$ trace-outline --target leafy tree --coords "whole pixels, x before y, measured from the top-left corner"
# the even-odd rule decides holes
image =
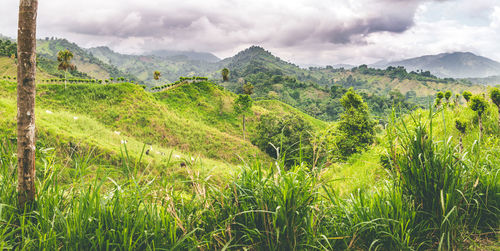
[[[471,96],[472,98],[472,93],[468,91],[464,91],[462,94],[462,95],[468,104],[468,101],[469,103]]]
[[[308,162],[312,161],[313,157],[313,151],[311,145],[312,137],[310,133],[312,130],[312,126],[300,116],[294,115],[289,115],[281,116],[277,114],[265,114],[260,117],[260,121],[256,129],[256,136],[252,143],[272,157],[279,158],[283,157],[286,166],[290,166],[297,163],[300,160]],[[279,151],[279,156],[277,151]]]
[[[460,96],[460,94],[455,94],[454,104],[456,108],[457,107],[461,104],[459,102]]]
[[[18,203],[22,213],[26,205],[32,204],[35,200],[36,193],[35,186],[35,146],[36,142],[35,133],[35,124],[36,70],[36,23],[38,0],[21,0],[19,5],[18,32],[18,58],[19,62],[17,68],[17,94],[18,102],[17,131],[18,185]]]
[[[482,136],[483,128],[482,120],[482,116],[486,110],[488,105],[485,99],[480,95],[475,95],[471,98],[471,102],[470,105],[471,109],[477,113],[480,131],[481,136]]]
[[[67,79],[67,71],[70,70],[74,70],[76,69],[75,65],[71,64],[71,60],[72,60],[74,56],[72,52],[66,49],[58,52],[57,59],[59,63],[58,68],[59,70],[63,70],[64,71],[65,83],[65,87],[66,89]]]
[[[466,122],[458,119],[456,120],[455,121],[455,125],[456,129],[460,132],[460,150],[463,151],[463,143],[462,139],[464,134],[465,136],[467,126]]]
[[[337,154],[339,159],[345,159],[354,153],[360,152],[374,142],[374,132],[375,122],[370,117],[370,116],[367,104],[363,101],[362,97],[359,95],[351,88],[343,96],[340,101],[345,111],[341,115],[341,119],[339,123],[336,140]]]
[[[440,91],[440,93],[439,91],[436,95],[435,106],[438,107],[441,105],[441,102],[444,97],[444,93]]]
[[[224,83],[225,82],[229,80],[229,69],[225,68],[223,68],[221,72]]]
[[[249,82],[248,82],[244,84],[243,87],[243,93],[247,95],[249,95],[253,94],[254,86]]]
[[[156,81],[158,81],[160,79],[161,75],[162,74],[158,71],[154,71],[154,75],[153,73],[154,76],[153,76]]]
[[[498,122],[499,128],[500,126],[500,89],[498,88],[493,88],[490,93],[490,97],[492,101],[497,107],[499,115]]]
[[[452,95],[452,92],[448,90],[448,92],[447,90],[444,94],[445,100],[446,98],[447,105],[449,105],[450,99]]]
[[[245,115],[251,112],[251,109],[253,101],[249,95],[238,95],[238,98],[235,100],[234,105],[234,110],[237,114],[241,114],[242,116],[243,136],[244,141],[245,139]]]

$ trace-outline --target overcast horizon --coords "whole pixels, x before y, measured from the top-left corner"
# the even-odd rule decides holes
[[[85,1],[54,0],[39,2],[37,38],[52,37],[65,38],[83,47],[107,46],[120,53],[139,54],[153,50],[181,50],[213,53],[220,58],[226,58],[252,45],[262,46],[280,58],[301,65],[370,64],[382,60],[395,60],[445,52],[466,51],[500,61],[500,0],[433,0],[386,0],[330,1],[314,2],[303,0],[281,0],[270,2],[256,0],[251,2],[210,0],[201,1],[189,0],[181,2],[156,0],[111,0],[105,1],[89,0]],[[0,12],[0,34],[15,38],[17,32],[18,0],[6,0]]]

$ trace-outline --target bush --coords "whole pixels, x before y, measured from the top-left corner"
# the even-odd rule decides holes
[[[302,162],[306,162],[311,163],[313,158],[313,153],[311,144],[312,140],[312,126],[301,117],[294,115],[288,115],[281,117],[275,114],[267,114],[262,116],[256,130],[255,136],[252,142],[262,150],[266,152],[270,156],[279,159],[283,156],[286,166],[290,166]]]

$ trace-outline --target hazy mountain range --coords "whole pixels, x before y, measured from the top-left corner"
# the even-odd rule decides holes
[[[429,71],[434,75],[440,77],[463,78],[482,78],[500,75],[500,63],[485,57],[476,55],[470,52],[454,52],[452,53],[443,53],[435,55],[429,55],[392,62],[380,62],[372,65],[372,67],[381,68],[385,68],[389,66],[404,66],[409,71],[415,71],[420,70]]]

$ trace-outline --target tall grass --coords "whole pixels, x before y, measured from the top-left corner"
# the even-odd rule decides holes
[[[0,141],[0,249],[40,250],[101,250],[105,249],[132,250],[328,250],[452,250],[463,249],[478,238],[498,239],[500,207],[499,160],[498,137],[486,135],[481,141],[466,142],[463,152],[446,133],[434,134],[435,127],[444,125],[438,119],[440,114],[431,111],[427,114],[417,113],[408,119],[395,121],[388,128],[390,178],[374,189],[362,189],[343,198],[323,177],[326,167],[322,166],[312,168],[299,161],[297,165],[284,167],[283,158],[268,166],[257,161],[242,164],[240,171],[223,184],[214,181],[208,172],[200,172],[193,168],[196,161],[186,160],[180,171],[185,172],[183,191],[171,183],[172,175],[167,169],[158,176],[127,156],[127,148],[122,148],[122,165],[108,168],[95,163],[99,157],[93,150],[83,149],[73,152],[68,164],[58,164],[53,149],[41,149],[37,151],[37,204],[31,211],[19,212],[16,203],[16,160],[14,143],[7,140]],[[70,179],[63,178],[68,174]]]

